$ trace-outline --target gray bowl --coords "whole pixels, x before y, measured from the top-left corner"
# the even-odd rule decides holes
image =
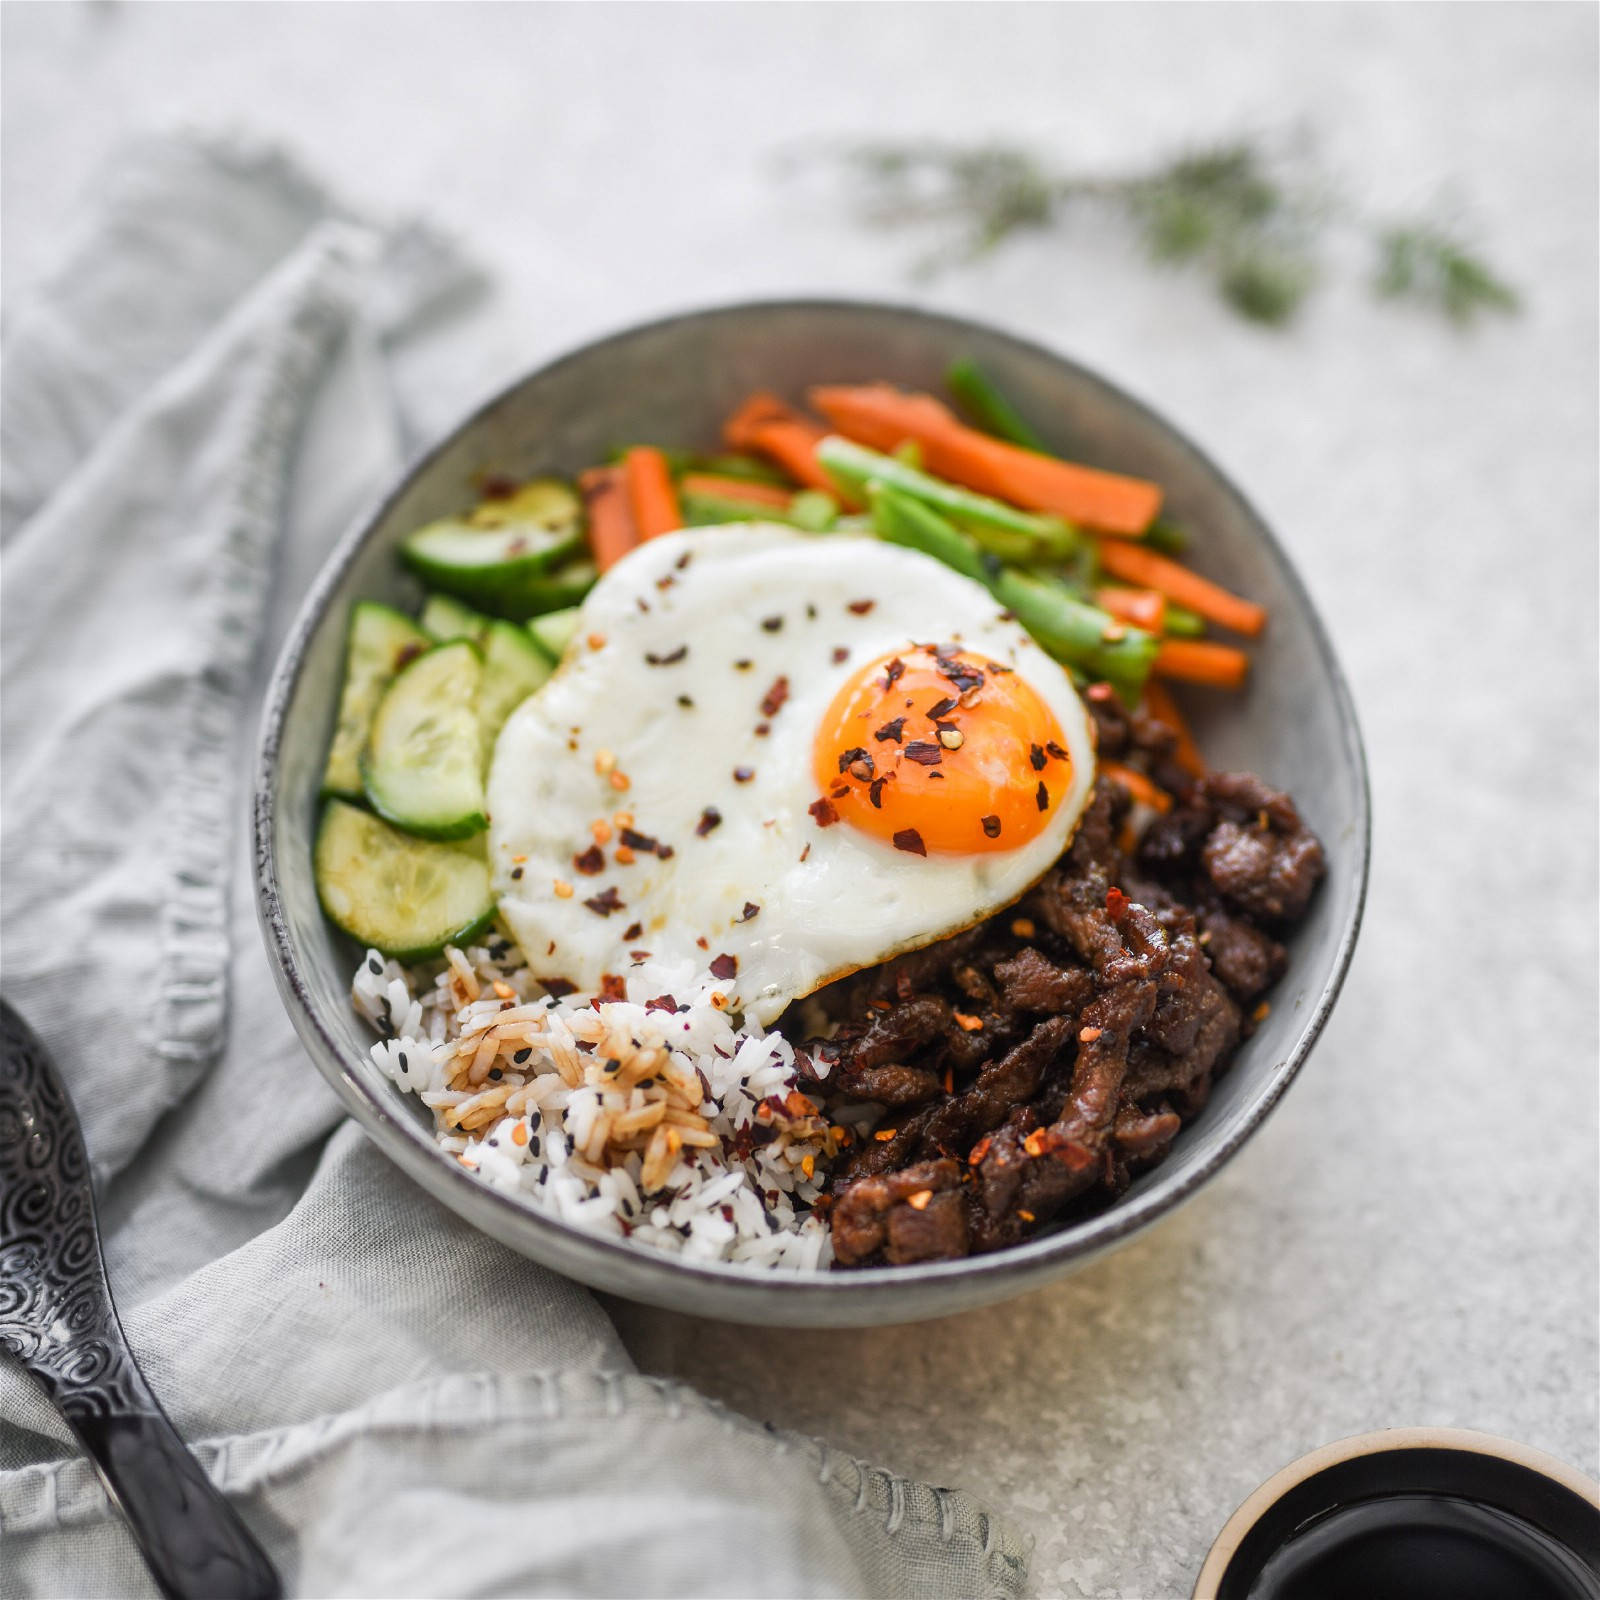
[[[290,1014],[314,1061],[356,1119],[394,1162],[458,1214],[513,1249],[598,1289],[687,1312],[747,1323],[840,1326],[901,1322],[947,1314],[1017,1294],[1082,1266],[1172,1211],[1224,1165],[1283,1095],[1309,1053],[1335,1001],[1357,936],[1368,870],[1369,806],[1363,749],[1348,689],[1313,605],[1272,533],[1215,466],[1151,411],[1093,374],[1036,345],[957,318],[886,305],[811,300],[740,305],[669,318],[595,342],[531,374],[483,407],[413,468],[368,522],[344,539],[308,595],[274,672],[261,736],[255,818],[258,903],[264,933]],[[581,1231],[488,1187],[435,1147],[423,1108],[388,1082],[367,1055],[372,1038],[347,1001],[355,957],[320,915],[311,869],[319,776],[335,710],[347,607],[360,597],[413,605],[418,593],[394,558],[399,539],[421,523],[470,503],[476,473],[576,472],[622,442],[712,444],[722,419],[753,387],[798,396],[810,382],[880,379],[934,389],[951,359],[975,357],[1054,444],[1082,459],[1161,481],[1173,516],[1196,534],[1195,564],[1208,575],[1268,605],[1272,616],[1246,696],[1188,705],[1211,763],[1256,770],[1294,795],[1328,847],[1329,876],[1293,941],[1289,973],[1272,997],[1272,1011],[1166,1158],[1102,1213],[1061,1226],[1012,1249],[967,1260],[799,1277],[728,1265],[691,1265],[647,1248]]]

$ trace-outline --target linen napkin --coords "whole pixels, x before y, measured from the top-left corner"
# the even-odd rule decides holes
[[[411,334],[474,282],[461,253],[428,228],[361,219],[277,154],[218,140],[174,136],[130,149],[104,177],[53,270],[5,320],[1,379],[0,912],[5,991],[51,1047],[73,1090],[96,1171],[112,1282],[134,1350],[181,1432],[263,1541],[296,1595],[731,1594],[1015,1595],[1026,1580],[1024,1543],[961,1494],[915,1483],[720,1409],[689,1390],[639,1375],[590,1294],[479,1236],[392,1169],[348,1122],[303,1055],[277,999],[255,924],[246,837],[249,763],[264,675],[297,599],[335,537],[403,465],[388,368]],[[59,1421],[23,1373],[0,1366],[0,1597],[154,1594],[130,1539]]]

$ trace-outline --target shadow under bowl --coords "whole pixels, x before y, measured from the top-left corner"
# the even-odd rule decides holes
[[[1075,363],[1011,335],[964,319],[879,303],[787,301],[736,305],[671,317],[594,342],[532,373],[492,399],[414,466],[374,514],[339,545],[305,600],[275,669],[262,726],[255,807],[257,904],[276,976],[295,1025],[316,1064],[354,1117],[394,1163],[465,1219],[520,1253],[604,1291],[698,1315],[754,1324],[845,1326],[904,1322],[948,1314],[1018,1294],[1081,1267],[1170,1212],[1224,1166],[1282,1096],[1308,1055],[1335,1001],[1357,937],[1368,871],[1370,817],[1365,761],[1351,698],[1321,621],[1281,547],[1246,500],[1199,450],[1146,407]],[[758,387],[797,397],[812,383],[884,380],[913,389],[938,389],[950,362],[973,357],[1064,454],[1161,482],[1171,517],[1195,533],[1194,564],[1208,576],[1265,604],[1271,615],[1246,692],[1206,705],[1199,693],[1185,704],[1213,766],[1254,770],[1293,795],[1327,847],[1329,874],[1291,943],[1291,963],[1267,1016],[1163,1161],[1101,1213],[1065,1222],[1012,1249],[957,1261],[798,1276],[730,1264],[697,1264],[574,1227],[487,1186],[435,1146],[427,1112],[382,1075],[368,1053],[373,1038],[350,1004],[348,985],[359,954],[321,916],[311,866],[319,781],[338,696],[347,609],[358,598],[415,606],[420,592],[395,559],[398,542],[421,523],[471,504],[481,474],[573,473],[628,441],[710,447],[737,401]]]

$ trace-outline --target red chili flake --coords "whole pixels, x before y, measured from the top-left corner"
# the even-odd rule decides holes
[[[1119,919],[1125,915],[1130,902],[1124,892],[1119,888],[1113,885],[1107,891],[1105,904],[1108,914],[1114,919]]]
[[[892,843],[897,849],[923,857],[927,854],[926,848],[919,832],[915,829],[906,829],[895,832]]]
[[[655,855],[663,859],[669,859],[673,852],[670,846],[662,845],[657,839],[639,832],[629,827],[623,827],[620,831],[619,837],[622,844],[631,850]]]
[[[1109,683],[1101,681],[1091,684],[1086,691],[1087,698],[1099,702],[1106,702],[1113,698],[1115,691]]]
[[[842,785],[829,792],[832,799],[840,799],[848,797],[850,793],[848,785]]]
[[[831,659],[834,664],[841,664],[848,659],[850,653],[847,647],[837,646],[832,649],[831,655]]]
[[[607,973],[601,975],[600,986],[600,999],[609,1002],[621,1002],[627,999],[625,980],[621,976]]]
[[[720,812],[715,807],[706,807],[703,811],[700,819],[695,828],[696,837],[705,837],[721,823],[722,819]]]
[[[809,855],[811,846],[808,842],[803,848],[799,858],[800,863],[805,862]]]
[[[972,1166],[978,1166],[988,1153],[992,1145],[992,1138],[986,1135],[973,1146],[967,1158],[968,1164]]]
[[[754,769],[746,766],[739,766],[734,768],[732,774],[734,781],[742,784],[751,781],[755,775]]]
[[[1035,772],[1043,769],[1046,763],[1046,756],[1045,751],[1039,744],[1031,744],[1029,754],[1030,764]]]
[[[709,945],[707,939],[703,936],[699,936],[696,940],[697,946],[703,950],[709,950]]]
[[[727,953],[720,953],[712,961],[709,968],[711,975],[720,980],[731,980],[736,976],[738,968],[737,957]]]
[[[625,909],[625,905],[620,899],[617,888],[613,886],[609,886],[598,895],[585,900],[584,905],[598,916],[607,917],[614,912]]]
[[[983,817],[981,823],[985,835],[990,838],[997,838],[1001,832],[1001,819],[996,815],[991,814]]]
[[[929,781],[943,781],[945,776],[942,772],[937,771],[929,773]]]
[[[1080,1029],[1078,1037],[1081,1043],[1091,1043],[1102,1037],[1103,1030],[1099,1027],[1087,1026]]]
[[[906,669],[904,661],[896,656],[887,665],[883,687],[886,691],[893,688],[894,684],[902,677]]]
[[[586,875],[595,875],[603,870],[606,864],[605,857],[598,845],[591,845],[587,850],[573,858],[574,868],[580,873]]]
[[[887,722],[874,733],[875,742],[900,742],[906,718],[900,717]]]
[[[958,701],[950,696],[938,701],[927,709],[926,715],[931,719],[937,719],[944,716],[958,705]]]
[[[403,667],[422,653],[428,647],[421,643],[408,643],[398,652],[396,658],[396,669]]]
[[[515,479],[499,474],[491,474],[482,480],[480,491],[482,498],[490,500],[500,500],[510,498],[516,491],[518,486]]]
[[[942,748],[936,743],[919,740],[913,740],[905,745],[904,752],[906,759],[925,766],[936,766],[942,761]]]
[[[763,618],[760,624],[763,630],[772,633],[778,632],[783,626],[784,619],[781,614]]]
[[[756,903],[746,902],[743,907],[743,911],[739,921],[747,922],[753,919],[759,914],[760,908]]]
[[[1053,741],[1047,741],[1045,748],[1052,757],[1059,760],[1068,760],[1067,753],[1062,749],[1060,745]]]
[[[651,959],[652,952],[642,949],[633,949],[628,952],[630,957],[634,962],[639,963]]]
[[[686,569],[691,559],[692,552],[686,551],[674,562],[674,568],[680,571]]]
[[[808,809],[819,827],[828,827],[838,821],[838,812],[830,799],[822,798],[811,804]]]
[[[770,724],[764,721],[755,725],[753,732],[756,737],[767,737],[770,733]]]
[[[646,652],[644,659],[649,664],[653,666],[663,666],[675,664],[685,659],[688,652],[688,647],[686,643],[673,651],[664,655],[651,652]]]
[[[647,1000],[644,1004],[644,1008],[647,1012],[652,1011],[664,1011],[670,1014],[675,1014],[678,1009],[677,1001],[670,995],[663,995]]]
[[[524,536],[517,536],[506,545],[506,555],[519,555],[525,552],[528,547],[528,539]]]
[[[863,616],[871,612],[875,604],[872,599],[859,600],[848,603],[847,610],[855,615]]]
[[[770,718],[776,715],[789,697],[789,683],[786,676],[779,676],[768,690],[760,705],[763,715]]]
[[[854,747],[841,753],[838,759],[838,771],[842,774],[849,770],[854,763],[863,759],[871,760],[867,751],[861,747]]]
[[[869,786],[869,799],[872,806],[876,809],[881,809],[882,803],[882,790],[889,780],[889,776],[874,779]]]
[[[642,932],[642,924],[634,921],[624,932],[622,936],[624,942],[629,942],[638,939]]]
[[[1048,809],[1050,798],[1046,785],[1041,781],[1036,789],[1036,803],[1039,810],[1044,811]]]
[[[534,979],[549,996],[559,999],[576,992],[576,984],[560,976],[539,977]]]

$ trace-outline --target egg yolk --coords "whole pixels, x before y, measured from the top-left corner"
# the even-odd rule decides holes
[[[1023,677],[999,663],[953,646],[917,646],[874,660],[853,674],[834,697],[817,731],[813,753],[814,775],[823,797],[811,808],[819,823],[843,822],[914,854],[966,854],[1015,850],[1044,832],[1071,783],[1072,766],[1056,716]]]

